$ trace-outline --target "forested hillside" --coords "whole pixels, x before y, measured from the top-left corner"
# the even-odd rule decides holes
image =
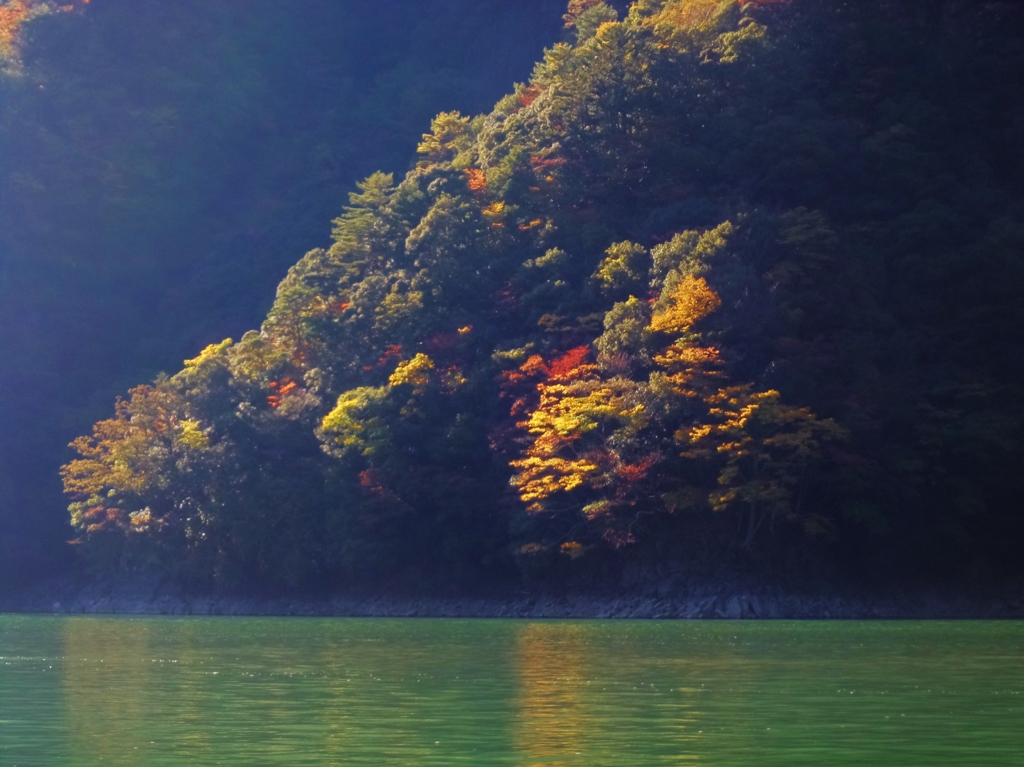
[[[174,374],[136,388],[74,445],[80,457],[63,468],[78,548],[99,569],[154,570],[199,585],[309,588],[371,579],[591,583],[634,561],[667,568],[750,562],[774,569],[826,558],[862,575],[997,580],[1018,571],[1023,528],[1015,490],[1022,459],[1024,309],[1017,295],[1024,284],[1023,106],[1024,16],[1015,4],[865,0],[637,0],[624,15],[602,2],[573,0],[566,18],[571,40],[548,49],[528,80],[479,117],[446,110],[433,120],[408,174],[374,173],[361,182],[333,223],[332,238],[293,265],[260,329],[206,347]],[[228,186],[217,204],[233,203]]]
[[[301,0],[297,2],[162,0],[0,0],[0,374],[0,569],[29,575],[68,559],[65,541],[71,538],[58,470],[72,455],[66,444],[110,412],[111,402],[133,384],[177,367],[205,345],[259,324],[272,302],[274,288],[301,253],[323,242],[355,181],[378,168],[405,172],[424,127],[440,109],[487,110],[514,80],[527,77],[536,58],[562,33],[563,0]]]

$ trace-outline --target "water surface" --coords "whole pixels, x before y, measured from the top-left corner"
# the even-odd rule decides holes
[[[568,622],[350,619],[116,618],[0,616],[0,766],[81,767],[96,765],[347,765],[450,765],[647,766],[691,764],[733,766],[890,765],[913,767],[1024,765],[1024,622]]]

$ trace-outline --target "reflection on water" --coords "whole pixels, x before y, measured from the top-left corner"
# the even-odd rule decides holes
[[[516,716],[516,748],[529,765],[542,764],[559,767],[586,763],[578,757],[585,748],[593,729],[584,706],[587,658],[582,625],[570,623],[524,624],[516,635],[516,668],[519,686]]]
[[[0,764],[4,767],[332,765],[545,766],[553,767],[706,764],[724,767],[900,764],[909,767],[981,767],[1024,763],[1024,623],[712,623],[241,619],[124,619],[0,616]]]
[[[146,623],[124,622],[115,637],[105,622],[93,620],[65,622],[62,627],[63,645],[62,671],[60,678],[65,705],[68,746],[82,761],[116,766],[138,764],[140,747],[144,754],[148,743],[146,730],[140,726],[141,716],[147,705],[147,691],[150,687],[152,664],[148,638],[153,626]]]
[[[522,757],[520,764],[566,767],[581,765],[621,764],[622,754],[644,755],[645,764],[691,763],[699,760],[696,704],[702,692],[688,685],[686,659],[677,655],[672,643],[661,641],[643,630],[651,624],[614,625],[578,622],[545,622],[517,624],[515,666],[518,688],[515,726],[517,751]]]

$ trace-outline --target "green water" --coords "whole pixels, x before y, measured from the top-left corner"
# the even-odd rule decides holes
[[[0,763],[1,767],[113,765],[476,765],[815,765],[984,766],[1024,765],[1024,623],[556,622],[421,620],[166,618],[152,619],[0,616]]]

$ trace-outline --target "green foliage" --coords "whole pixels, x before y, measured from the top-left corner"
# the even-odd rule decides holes
[[[370,237],[391,192],[394,180],[393,175],[377,172],[357,184],[359,192],[349,193],[350,206],[346,207],[343,215],[333,221],[334,226],[332,235],[338,249],[344,253],[355,253],[370,247]]]
[[[578,42],[582,43],[594,37],[602,24],[613,23],[618,20],[618,12],[603,2],[598,2],[575,16],[573,23],[576,29]]]
[[[649,327],[651,318],[649,306],[635,297],[631,296],[627,301],[618,303],[603,317],[604,331],[595,341],[594,345],[598,352],[598,360],[603,372],[623,371],[638,367],[646,366],[650,361],[647,351],[650,333]]]
[[[603,290],[610,293],[639,287],[647,273],[648,252],[643,246],[626,241],[611,245],[606,251],[606,256],[593,276]]]

